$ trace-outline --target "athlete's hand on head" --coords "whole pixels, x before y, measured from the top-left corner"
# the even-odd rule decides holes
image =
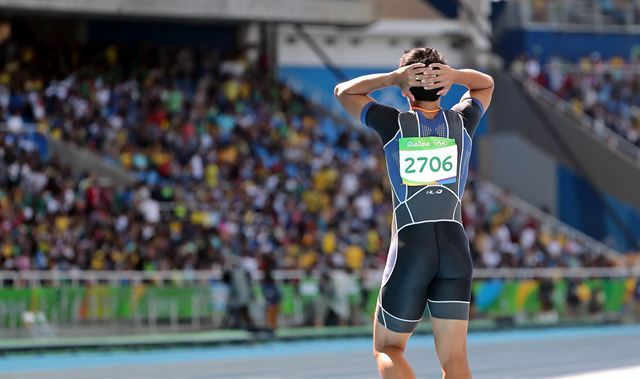
[[[404,95],[408,97],[410,100],[415,101],[413,94],[409,90],[411,87],[424,86],[424,80],[426,79],[424,75],[426,68],[425,64],[420,63],[413,64],[401,67],[394,71],[396,84],[400,87]]]
[[[428,90],[443,87],[437,94],[444,97],[455,82],[455,78],[456,70],[447,65],[438,63],[431,63],[424,74],[425,78],[422,80],[424,88]]]

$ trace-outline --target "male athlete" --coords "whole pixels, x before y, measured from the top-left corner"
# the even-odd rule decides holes
[[[336,85],[335,94],[346,110],[378,133],[383,142],[394,207],[391,242],[377,307],[374,331],[374,356],[382,378],[416,378],[403,355],[406,343],[423,316],[426,305],[431,317],[436,350],[443,372],[443,378],[452,379],[472,378],[467,361],[466,344],[471,288],[472,266],[468,240],[461,222],[461,200],[466,182],[473,135],[485,110],[489,107],[493,90],[493,79],[488,75],[469,69],[456,70],[446,65],[442,56],[433,48],[415,48],[402,55],[399,69],[389,73],[367,75]],[[399,86],[409,100],[411,111],[405,112],[377,103],[369,96],[370,92],[389,86]],[[451,110],[440,109],[440,97],[446,94],[454,82],[469,89]]]

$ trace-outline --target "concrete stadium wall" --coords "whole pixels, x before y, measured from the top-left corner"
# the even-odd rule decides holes
[[[556,171],[557,163],[543,151],[528,141],[519,134],[514,132],[491,133],[477,142],[476,148],[479,152],[479,172],[485,177],[490,178],[493,183],[509,190],[520,197],[552,214],[557,215],[557,180]]]
[[[315,41],[334,64],[340,67],[397,67],[400,57],[405,50],[418,46],[429,46],[438,49],[445,57],[450,65],[457,67],[469,62],[465,56],[465,50],[452,47],[454,40],[464,38],[465,33],[458,21],[445,19],[423,20],[412,20],[390,19],[380,21],[365,27],[347,29],[327,26],[305,27],[304,31]],[[324,63],[307,44],[294,26],[283,25],[278,28],[277,37],[277,61],[279,66],[322,66]]]
[[[100,178],[108,180],[110,184],[116,187],[126,186],[135,182],[135,177],[114,163],[107,162],[104,158],[90,151],[78,147],[70,143],[53,139],[49,139],[49,148],[50,154],[58,159],[60,163],[70,166],[74,174],[91,173]]]
[[[512,190],[517,195],[537,205],[549,205],[549,209],[563,221],[597,239],[608,239],[620,250],[634,249],[632,238],[624,233],[629,231],[640,241],[640,197],[637,192],[640,187],[640,168],[633,160],[608,146],[600,136],[594,135],[577,120],[556,109],[555,105],[542,97],[526,94],[515,79],[506,73],[495,72],[496,89],[492,105],[493,110],[489,128],[493,136],[481,144],[480,174],[495,182]],[[521,141],[508,136],[516,134]]]
[[[493,112],[492,130],[496,132],[507,131],[515,131],[524,136],[559,163],[580,175],[585,176],[597,188],[612,195],[640,210],[640,197],[637,190],[640,186],[640,166],[631,159],[612,149],[604,143],[602,137],[594,135],[577,120],[555,109],[553,104],[542,98],[525,94],[515,79],[504,73],[496,73],[494,77],[496,81],[496,90],[492,106],[499,111]],[[589,169],[585,174],[584,169]]]

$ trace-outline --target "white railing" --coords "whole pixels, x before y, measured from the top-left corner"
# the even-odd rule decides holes
[[[536,219],[545,224],[549,225],[557,232],[564,234],[568,237],[586,246],[592,251],[599,254],[603,254],[614,261],[620,261],[624,256],[619,252],[572,227],[564,223],[552,215],[545,212],[531,204],[510,193],[506,198],[507,203],[514,208]],[[503,189],[487,181],[482,180],[482,182],[495,197],[500,197],[506,193]]]
[[[25,287],[71,285],[76,286],[80,285],[107,284],[115,286],[125,286],[146,283],[160,286],[165,285],[187,286],[194,284],[206,284],[212,281],[222,279],[222,270],[218,269],[211,270],[185,271],[157,271],[153,272],[139,271],[99,271],[83,270],[59,271],[55,270],[45,271],[14,271],[0,270],[0,286],[10,287],[14,285]],[[477,279],[521,279],[544,278],[571,278],[636,277],[640,276],[640,266],[620,266],[618,267],[587,267],[565,268],[518,268],[474,269],[473,277]],[[301,279],[305,274],[305,270],[275,270],[274,277],[277,281]],[[370,278],[381,277],[383,270],[368,270],[366,277]],[[262,276],[258,273],[256,279]]]

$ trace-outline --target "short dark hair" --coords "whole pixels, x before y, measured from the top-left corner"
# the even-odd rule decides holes
[[[427,47],[418,47],[410,50],[406,50],[400,59],[399,67],[401,67],[417,63],[422,63],[428,66],[433,63],[447,64],[444,58],[436,49]],[[442,87],[430,90],[426,90],[422,87],[411,87],[410,90],[416,100],[423,101],[437,101],[440,97],[437,93]]]

